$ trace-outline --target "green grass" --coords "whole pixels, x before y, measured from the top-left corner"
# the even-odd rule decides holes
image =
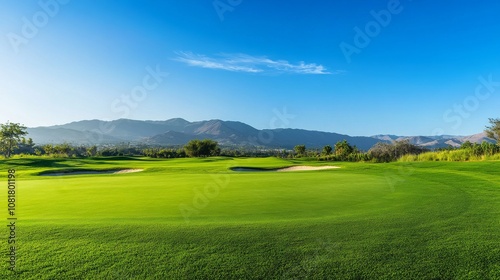
[[[239,159],[219,158],[160,160],[140,158],[70,159],[36,158],[19,158],[0,162],[0,180],[5,181],[0,200],[6,201],[7,168],[16,168],[18,176],[17,274],[10,273],[3,259],[0,279],[500,279],[500,162],[424,162],[376,164],[362,163],[334,163],[342,169],[286,173],[264,172],[237,173],[228,169],[235,166],[273,168],[295,165],[327,165],[332,163],[289,161],[271,158],[257,159]],[[39,173],[49,170],[91,169],[106,170],[121,168],[144,168],[145,172],[125,174],[81,175],[58,177],[40,177]],[[7,238],[3,239],[2,249],[7,252]],[[5,219],[7,225],[7,205],[3,203]],[[4,227],[3,236],[8,236],[8,230]]]

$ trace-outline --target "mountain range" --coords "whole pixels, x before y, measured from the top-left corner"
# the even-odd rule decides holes
[[[295,145],[302,144],[309,148],[320,148],[326,145],[334,145],[337,141],[347,140],[351,145],[355,145],[362,150],[367,150],[378,142],[391,142],[403,140],[408,140],[413,144],[431,149],[452,146],[456,147],[467,141],[475,143],[480,143],[484,141],[494,142],[483,133],[467,136],[415,136],[377,135],[369,137],[363,136],[350,136],[337,133],[284,128],[259,130],[242,122],[215,120],[192,122],[179,118],[162,121],[146,121],[122,119],[112,121],[92,120],[79,121],[56,126],[28,128],[29,137],[33,139],[36,144],[67,143],[78,145],[99,145],[125,143],[138,144],[145,144],[155,146],[176,146],[183,145],[193,139],[213,139],[223,146],[244,147],[277,148],[292,149]]]

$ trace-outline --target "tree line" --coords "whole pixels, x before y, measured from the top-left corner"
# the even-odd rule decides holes
[[[198,140],[192,140],[182,147],[170,148],[139,146],[132,146],[125,144],[102,146],[75,146],[67,143],[55,144],[36,145],[31,138],[26,138],[27,128],[21,124],[8,122],[0,125],[0,152],[6,159],[15,154],[21,154],[42,156],[67,157],[125,156],[144,156],[154,158],[205,157],[216,156],[247,157],[272,156],[283,158],[309,158],[324,161],[350,161],[355,162],[359,161],[388,162],[402,159],[407,160],[464,160],[477,159],[500,154],[500,118],[495,119],[489,119],[490,125],[485,128],[488,137],[497,140],[497,144],[485,142],[481,144],[466,142],[458,148],[451,147],[444,149],[433,151],[414,145],[406,141],[396,141],[392,143],[379,142],[366,152],[360,151],[356,146],[352,146],[345,140],[337,142],[334,146],[326,145],[321,149],[309,149],[304,145],[296,145],[293,150],[279,149],[263,149],[238,147],[234,148],[221,148],[217,142],[210,139]]]
[[[361,161],[382,162],[388,162],[398,160],[402,155],[409,154],[419,154],[428,150],[411,144],[406,140],[389,143],[379,142],[368,151],[366,152],[361,151],[355,146],[351,146],[345,139],[336,143],[333,147],[329,145],[324,146],[322,150],[307,150],[305,145],[297,145],[294,149],[296,157],[303,157],[316,158],[321,161],[342,161],[357,162]]]
[[[457,148],[449,146],[448,148],[431,151],[425,148],[411,144],[408,140],[396,141],[391,143],[379,142],[366,152],[359,151],[356,146],[352,146],[345,140],[337,142],[334,147],[327,145],[320,151],[316,149],[311,150],[307,150],[305,145],[299,145],[295,146],[294,150],[296,157],[306,157],[329,161],[348,161],[355,162],[359,161],[382,162],[387,162],[396,161],[402,159],[406,161],[423,160],[433,161],[444,160],[452,161],[477,160],[500,154],[500,118],[493,119],[489,118],[489,124],[485,130],[488,137],[496,140],[497,143],[484,142],[480,144],[474,143],[467,141]]]
[[[217,142],[209,139],[199,140],[191,140],[185,146],[176,149],[172,148],[133,147],[129,145],[118,145],[99,147],[95,145],[89,146],[76,146],[68,143],[56,144],[35,145],[32,139],[24,137],[28,134],[27,127],[18,123],[12,123],[8,122],[5,124],[0,124],[0,152],[5,158],[9,158],[15,154],[21,154],[42,156],[67,157],[84,157],[107,156],[146,156],[154,158],[202,157],[216,156],[221,154],[221,150]]]

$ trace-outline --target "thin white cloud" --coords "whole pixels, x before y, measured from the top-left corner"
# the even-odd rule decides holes
[[[329,72],[324,66],[313,63],[300,62],[296,64],[291,63],[285,60],[273,60],[266,57],[258,57],[245,54],[222,54],[216,57],[210,57],[190,52],[178,52],[177,56],[174,60],[182,62],[190,66],[213,69],[218,69],[236,72],[259,73],[283,73],[306,74],[338,74],[342,72],[340,71]]]

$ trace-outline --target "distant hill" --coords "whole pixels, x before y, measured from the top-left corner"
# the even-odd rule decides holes
[[[413,144],[428,148],[438,148],[450,146],[459,146],[467,140],[477,144],[483,141],[494,142],[483,133],[469,136],[414,136],[378,135],[370,137],[352,136],[328,132],[314,131],[299,129],[271,129],[259,130],[242,122],[215,120],[192,122],[179,118],[169,120],[161,121],[145,121],[122,119],[112,121],[92,120],[87,120],[47,127],[28,128],[29,137],[33,138],[34,142],[38,144],[57,143],[68,143],[78,145],[96,145],[123,143],[144,144],[160,146],[174,146],[183,145],[193,139],[202,139],[206,138],[215,140],[224,146],[236,146],[292,149],[295,145],[303,144],[310,148],[320,148],[326,145],[333,145],[339,141],[345,140],[363,150],[367,150],[378,142],[390,142],[404,140],[408,140]]]
[[[435,136],[406,136],[384,135],[376,135],[372,137],[380,140],[392,142],[397,141],[408,140],[412,144],[431,149],[441,148],[445,148],[450,146],[455,147],[460,147],[464,142],[469,141],[472,143],[481,143],[484,141],[494,143],[495,140],[487,137],[485,132],[481,133],[468,136],[453,136],[449,135]]]
[[[380,140],[369,137],[357,137],[334,133],[317,131],[311,131],[299,129],[277,129],[273,130],[264,130],[262,131],[264,135],[268,135],[271,140],[267,146],[276,147],[282,146],[287,148],[292,147],[298,144],[303,144],[307,147],[315,147],[319,148],[328,145],[332,146],[339,141],[345,140],[362,150],[367,150],[380,141]]]
[[[486,132],[482,132],[484,133],[475,134],[475,135],[461,137],[459,138],[462,143],[468,141],[472,143],[482,143],[483,141],[490,142],[495,142],[495,140],[488,137],[487,138]]]
[[[36,144],[52,144],[61,143],[84,144],[107,144],[118,143],[122,141],[121,139],[114,137],[110,135],[105,135],[101,133],[88,131],[82,131],[54,126],[52,127],[45,127],[29,128],[27,129],[28,137],[32,138]]]

